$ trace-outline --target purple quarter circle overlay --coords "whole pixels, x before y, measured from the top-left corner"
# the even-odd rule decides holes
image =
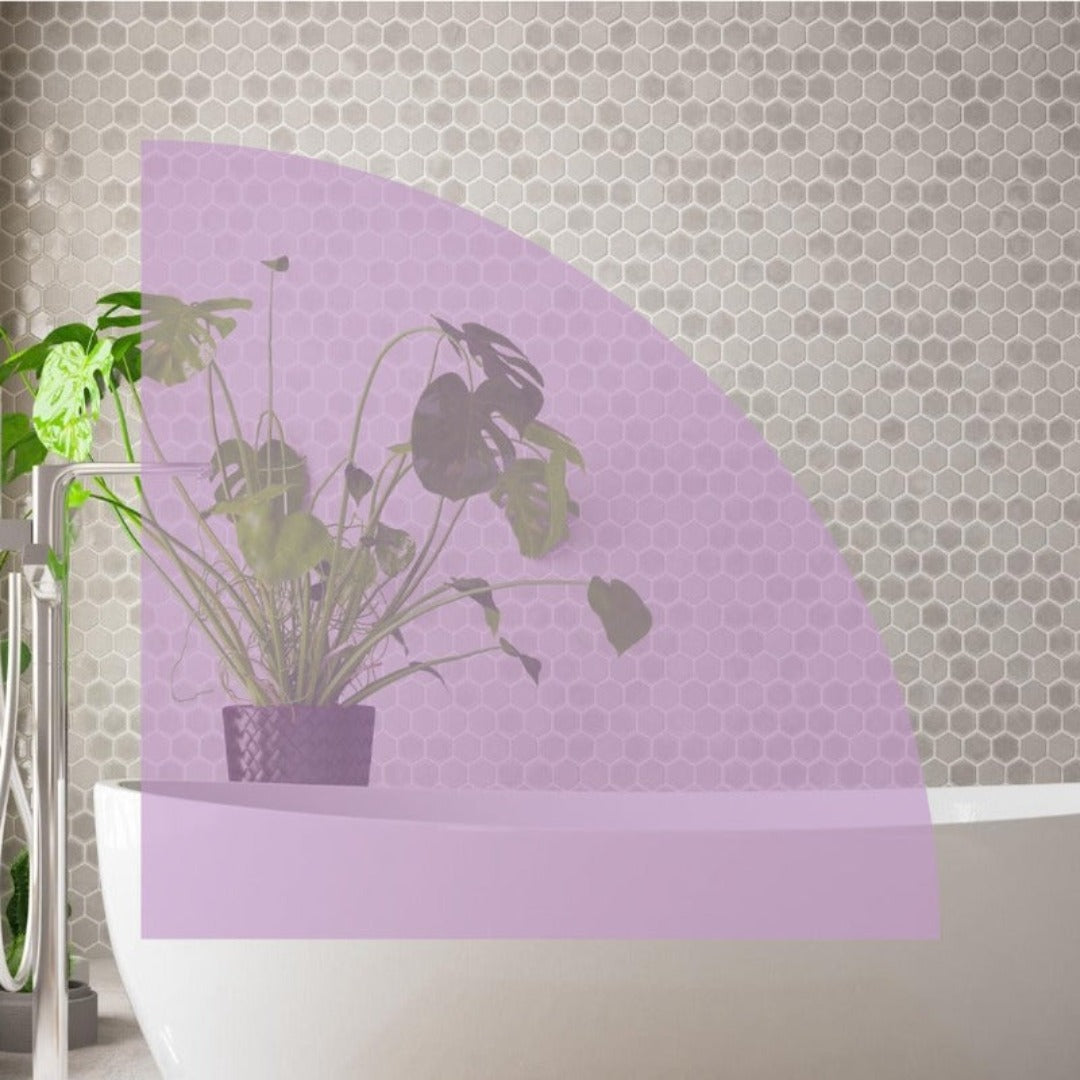
[[[356,405],[378,351],[401,331],[433,322],[481,324],[516,342],[543,378],[544,421],[567,434],[585,461],[566,476],[577,511],[564,542],[538,560],[524,557],[493,498],[471,498],[431,580],[625,580],[652,612],[651,632],[617,656],[579,586],[533,586],[499,592],[500,632],[541,665],[536,685],[518,657],[490,651],[440,669],[446,684],[421,672],[378,691],[370,789],[227,784],[221,707],[244,698],[243,686],[222,687],[217,655],[155,567],[143,565],[142,778],[157,793],[143,800],[143,934],[158,937],[937,937],[934,849],[915,741],[890,661],[858,587],[808,500],[748,418],[645,319],[555,256],[471,212],[382,178],[307,159],[236,147],[152,141],[143,145],[142,290],[191,302],[226,297],[251,300],[217,350],[241,421],[253,433],[265,406],[268,272],[262,261],[289,256],[274,285],[274,408],[317,484],[346,456]],[[410,440],[410,420],[432,363],[431,343],[415,337],[394,348],[373,382],[355,462],[374,475],[387,449]],[[166,460],[210,461],[214,445],[204,377],[173,384],[142,380],[146,426]],[[427,614],[408,628],[409,662],[473,651],[492,641],[481,604],[468,599]],[[396,489],[389,525],[422,538],[434,497],[411,476]],[[204,544],[172,485],[156,481],[147,488],[161,520],[185,543]],[[187,484],[197,506],[214,503],[212,482]],[[329,482],[317,507],[331,517],[342,485]],[[156,454],[144,429],[142,457]]]

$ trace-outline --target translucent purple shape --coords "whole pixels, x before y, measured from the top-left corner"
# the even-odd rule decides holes
[[[153,936],[509,936],[918,937],[938,934],[932,836],[911,723],[872,617],[837,548],[800,488],[751,423],[701,371],[642,317],[561,260],[478,215],[384,179],[303,158],[233,147],[157,142],[143,144],[143,289],[193,300],[240,295],[256,302],[218,352],[233,386],[250,386],[237,405],[252,428],[262,408],[266,275],[259,261],[287,253],[292,264],[276,285],[277,402],[290,436],[320,479],[344,453],[355,402],[377,349],[397,333],[436,316],[488,325],[518,342],[545,377],[546,413],[581,446],[588,468],[570,479],[581,513],[566,544],[537,565],[521,557],[494,505],[476,498],[437,569],[441,577],[617,577],[633,583],[654,612],[653,633],[623,656],[612,655],[580,589],[547,589],[500,601],[507,636],[545,665],[537,688],[509,656],[480,656],[445,672],[450,689],[418,676],[379,693],[372,788],[444,790],[409,822],[387,822],[373,789],[330,814],[292,796],[267,790],[242,810],[217,786],[197,789],[204,800],[150,797],[144,804],[144,932]],[[156,573],[146,570],[143,596],[143,777],[150,782],[221,781],[225,774],[216,658]],[[142,385],[147,415],[166,459],[209,460],[212,449],[202,381]],[[659,877],[654,889],[627,893],[607,927],[587,902],[539,909],[506,883],[508,865],[576,896],[574,870],[629,885],[636,836]],[[406,346],[379,375],[360,452],[373,454],[405,439],[431,351]],[[283,867],[352,898],[392,858],[385,900],[408,888],[389,922],[364,902],[297,909],[279,887]],[[462,651],[486,640],[481,612],[452,608],[410,629],[409,648],[416,658]],[[404,487],[393,524],[412,532],[428,520],[431,495]],[[501,823],[497,789],[539,800],[532,825]],[[816,793],[800,807],[797,830],[770,816],[777,794]],[[189,878],[202,867],[219,901],[192,911]],[[621,828],[595,828],[594,813],[604,807],[636,807]],[[646,828],[651,813],[675,798],[683,800],[663,831]],[[425,879],[424,863],[447,844],[461,855]],[[718,903],[733,878],[753,903]],[[564,796],[583,812],[580,824],[559,823]],[[881,799],[889,827],[860,828]],[[735,793],[753,809],[725,826]],[[482,822],[463,826],[457,815],[484,806]],[[183,511],[158,488],[164,515]]]

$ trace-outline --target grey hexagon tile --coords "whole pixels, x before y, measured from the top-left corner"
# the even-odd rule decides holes
[[[0,265],[0,320],[18,341],[85,314],[102,290],[137,283],[139,142],[154,137],[224,141],[310,154],[414,184],[506,225],[565,258],[648,316],[745,408],[811,497],[858,575],[904,684],[931,785],[1080,779],[1080,604],[1074,584],[1080,574],[1080,272],[1080,14],[1074,4],[972,5],[945,13],[928,4],[714,5],[329,5],[9,4],[2,6],[4,114],[0,224],[12,242]],[[105,944],[87,796],[94,778],[137,769],[137,566],[103,516],[86,515],[76,557],[72,720],[74,937],[83,949]]]

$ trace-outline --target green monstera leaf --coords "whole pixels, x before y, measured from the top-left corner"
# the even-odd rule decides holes
[[[563,456],[569,462],[581,469],[585,469],[585,461],[578,447],[564,434],[544,423],[534,419],[525,428],[522,435],[523,439],[532,445]]]
[[[101,391],[113,368],[112,341],[100,338],[88,352],[80,343],[73,341],[62,342],[51,347],[41,371],[39,385],[33,408],[33,425],[39,439],[46,448],[69,460],[84,461],[90,457],[94,426],[100,415]]]
[[[191,375],[203,370],[214,356],[216,349],[213,332],[223,339],[235,328],[235,319],[217,313],[222,310],[251,307],[251,301],[233,298],[187,304],[175,298],[155,295],[144,295],[142,366],[143,375],[166,385],[174,385],[186,381]]]
[[[17,933],[8,944],[5,955],[5,961],[10,974],[13,978],[18,971],[25,946],[25,934]],[[27,978],[27,985],[23,987],[23,992],[32,992],[33,982],[32,978]]]
[[[29,904],[29,888],[30,866],[28,849],[22,848],[12,861],[9,868],[12,884],[12,893],[5,908],[5,916],[12,935],[24,935],[27,927]],[[17,955],[21,955],[21,950]]]
[[[291,513],[303,508],[308,494],[309,481],[306,460],[288,444],[278,439],[271,439],[256,447],[241,439],[229,439],[219,443],[211,462],[211,479],[219,481],[215,489],[215,498],[220,502],[255,494],[273,485],[280,491],[277,509],[284,513]]]
[[[237,539],[246,562],[257,578],[268,584],[277,584],[302,577],[331,555],[333,546],[327,527],[310,513],[302,511],[279,515],[266,508],[248,510],[236,519]]]
[[[2,431],[0,443],[0,484],[7,485],[20,476],[30,472],[34,466],[44,461],[47,451],[33,427],[30,417],[22,413],[5,413],[0,420]]]
[[[451,341],[459,352],[470,356],[484,371],[488,391],[499,400],[498,408],[504,418],[521,432],[529,422],[535,420],[543,405],[542,389],[544,381],[539,371],[528,359],[520,347],[503,335],[481,324],[466,322],[459,329],[442,319],[436,317],[435,322]]]
[[[42,340],[20,351],[10,354],[0,366],[0,385],[16,374],[32,374],[40,377],[42,370],[53,347],[59,343],[76,342],[91,348],[97,339],[94,329],[83,323],[71,323],[56,327]]]
[[[386,577],[393,577],[402,572],[415,558],[415,543],[410,535],[403,530],[376,523],[372,531],[362,539],[361,544],[373,551],[379,568]]]
[[[248,566],[256,578],[267,584],[278,584],[303,577],[332,555],[333,544],[327,527],[312,514],[301,510],[283,514],[280,502],[288,489],[283,485],[271,485],[255,493],[217,502],[207,513],[224,515],[234,522],[238,544]]]
[[[29,909],[30,891],[30,874],[29,851],[24,846],[10,863],[9,870],[13,890],[3,911],[13,940],[8,943],[4,959],[10,974],[15,975],[21,962],[24,951]],[[74,966],[74,952],[69,949],[68,960],[68,973],[70,979]],[[30,993],[33,989],[33,978],[28,978],[21,993]],[[70,918],[71,907],[68,903],[68,914]]]
[[[491,489],[498,475],[498,462],[485,433],[505,441],[504,449],[508,458],[513,457],[513,445],[491,421],[488,411],[457,373],[445,373],[435,379],[426,387],[417,404],[412,421],[411,443],[416,475],[426,490],[455,501],[460,501]]]
[[[500,474],[490,493],[492,500],[503,510],[516,538],[521,554],[530,558],[541,558],[567,539],[569,516],[578,514],[578,505],[568,497],[565,474],[566,458],[560,453],[553,453],[547,461],[534,458],[516,460]]]
[[[31,662],[32,656],[30,649],[25,643],[19,642],[19,668],[20,674],[25,672],[29,667]],[[6,677],[8,658],[9,642],[7,637],[0,639],[0,672]]]
[[[107,316],[99,326],[139,326],[141,333],[141,375],[167,385],[182,383],[206,367],[216,353],[215,333],[220,341],[235,329],[236,319],[220,313],[229,310],[250,309],[251,300],[236,298],[213,299],[189,304],[174,297],[134,292],[112,293],[98,301],[107,307]],[[116,316],[116,312],[125,309],[138,313],[133,316]]]

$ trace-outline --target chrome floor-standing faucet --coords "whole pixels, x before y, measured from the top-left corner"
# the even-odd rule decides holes
[[[68,1080],[67,915],[66,911],[68,739],[67,688],[67,574],[56,571],[68,563],[66,516],[67,495],[72,484],[79,479],[127,476],[205,474],[206,465],[186,463],[153,465],[90,462],[35,466],[31,481],[31,520],[0,522],[0,548],[22,553],[23,572],[32,593],[31,651],[33,724],[35,733],[31,852],[31,910],[38,912],[37,933],[27,935],[25,950],[31,950],[33,979],[33,1080]],[[6,712],[5,735],[14,741],[14,694],[9,682],[6,696],[12,710]],[[18,656],[17,636],[12,637],[8,655]],[[14,748],[5,748],[0,761],[9,761]],[[18,674],[18,663],[8,665],[9,674]],[[6,798],[8,774],[0,792]]]

